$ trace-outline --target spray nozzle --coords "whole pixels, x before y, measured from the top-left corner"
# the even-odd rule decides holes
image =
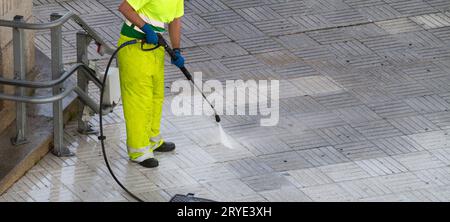
[[[219,123],[221,122],[221,119],[219,115],[215,115],[216,122]]]

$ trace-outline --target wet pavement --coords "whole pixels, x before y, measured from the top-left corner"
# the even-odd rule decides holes
[[[186,0],[183,39],[183,45],[189,70],[202,72],[204,80],[252,79],[261,80],[280,79],[280,123],[271,127],[260,127],[260,116],[223,116],[223,128],[234,145],[230,148],[221,144],[219,130],[212,117],[200,116],[175,117],[170,108],[174,95],[167,90],[162,129],[165,139],[176,142],[177,152],[157,155],[161,165],[158,169],[145,169],[129,162],[126,152],[125,126],[120,107],[112,114],[106,117],[107,151],[117,176],[131,190],[147,201],[167,201],[175,194],[194,193],[200,197],[223,201],[450,201],[450,20],[450,2],[446,0],[256,0]],[[64,142],[77,156],[70,158],[59,158],[49,154],[3,195],[0,201],[133,201],[111,178],[103,162],[100,145],[96,137],[78,134],[76,122],[72,121],[66,126]],[[79,14],[113,45],[116,41],[122,20],[116,9],[121,0],[34,0],[34,14],[37,22],[47,21],[50,13],[71,10]],[[67,65],[76,61],[75,33],[79,30],[70,23],[64,27],[64,58]],[[46,54],[50,53],[49,32],[38,32],[35,45]],[[167,62],[166,71],[167,87],[184,76]],[[103,68],[106,57],[98,57],[92,47],[90,56]],[[98,118],[93,118],[90,123],[98,127]],[[98,91],[92,88],[92,96],[98,96]]]

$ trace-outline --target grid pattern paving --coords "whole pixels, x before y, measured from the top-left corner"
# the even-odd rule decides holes
[[[188,0],[186,6],[182,39],[188,67],[193,71],[202,71],[204,78],[222,81],[229,79],[280,79],[280,124],[273,127],[260,127],[258,118],[251,116],[223,116],[223,126],[235,145],[231,150],[220,143],[219,132],[214,122],[205,116],[177,117],[170,112],[171,93],[167,92],[162,128],[166,139],[177,143],[178,150],[170,154],[158,154],[161,165],[158,169],[144,169],[127,161],[125,128],[120,106],[113,115],[106,116],[107,151],[118,178],[129,188],[147,201],[167,201],[176,193],[194,193],[198,196],[221,201],[450,201],[450,46],[450,2],[437,0],[290,0]],[[71,158],[58,158],[50,154],[45,157],[1,197],[0,201],[134,201],[112,181],[102,160],[100,146],[95,136],[83,136],[76,133],[76,122],[71,122],[65,127],[65,144],[77,154]],[[50,13],[70,10],[79,14],[111,43],[115,44],[123,20],[116,10],[121,0],[34,0],[34,16],[38,22],[47,21]],[[78,30],[75,24],[69,23],[64,27],[64,59],[67,64],[73,63],[76,57],[75,34]],[[49,33],[42,31],[36,35],[36,46],[45,53],[50,53]],[[177,69],[167,64],[166,73],[167,87],[172,82],[182,78]],[[98,56],[92,46],[89,57],[103,67],[106,59]],[[98,118],[93,118],[91,123],[98,126]],[[98,92],[93,89],[91,94],[98,97]]]

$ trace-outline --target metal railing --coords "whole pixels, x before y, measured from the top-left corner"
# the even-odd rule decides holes
[[[75,92],[78,96],[79,100],[77,106],[78,131],[85,134],[89,134],[96,133],[88,123],[82,117],[86,105],[98,114],[101,108],[104,113],[111,112],[113,107],[100,107],[93,99],[89,97],[88,88],[89,81],[92,81],[97,87],[102,88],[102,82],[98,78],[94,70],[89,68],[88,51],[89,44],[93,41],[97,44],[99,48],[98,52],[102,55],[107,54],[112,54],[116,48],[111,47],[85,22],[77,15],[71,11],[63,16],[56,14],[50,15],[50,22],[41,24],[29,23],[25,23],[23,16],[15,16],[13,21],[4,20],[0,20],[0,27],[9,27],[13,29],[14,79],[10,79],[0,78],[0,84],[12,86],[16,86],[16,95],[11,95],[0,93],[0,100],[16,101],[16,136],[12,139],[12,143],[16,145],[27,143],[26,135],[27,126],[26,103],[38,104],[53,103],[53,128],[54,132],[52,153],[58,156],[72,156],[71,151],[63,145],[63,99],[67,97],[71,92]],[[52,80],[43,82],[31,81],[26,80],[25,47],[24,30],[46,30],[51,29],[51,64]],[[77,33],[77,63],[71,66],[70,70],[64,71],[62,57],[62,26],[70,20],[74,21],[84,30]],[[25,96],[25,88],[52,88],[52,95],[48,96]],[[71,76],[78,71],[77,80],[77,84],[64,88],[63,84]]]

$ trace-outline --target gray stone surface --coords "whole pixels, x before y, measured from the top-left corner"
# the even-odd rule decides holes
[[[450,201],[450,113],[450,73],[450,3],[446,1],[416,0],[412,1],[400,0],[298,0],[286,1],[264,0],[187,0],[183,40],[188,67],[193,71],[202,71],[205,79],[281,79],[280,124],[275,127],[259,127],[259,118],[250,116],[224,116],[222,124],[236,146],[232,150],[220,144],[216,127],[209,117],[175,117],[170,111],[170,102],[173,95],[168,92],[162,128],[166,139],[177,142],[178,148],[175,153],[157,155],[161,163],[159,169],[144,169],[127,161],[124,122],[120,108],[107,118],[108,153],[119,178],[133,191],[148,201],[167,201],[176,193],[195,193],[199,196],[222,201]],[[58,158],[48,155],[0,198],[1,201],[133,201],[111,180],[102,161],[100,147],[95,136],[81,136],[77,132],[73,121],[66,128],[65,142],[77,155],[71,158]],[[115,44],[122,20],[116,9],[121,0],[34,0],[34,15],[37,21],[46,21],[50,13],[72,10],[80,14],[103,35],[111,44]],[[74,62],[76,25],[67,24],[64,30],[65,57],[67,64]],[[36,46],[49,54],[49,32],[37,32]],[[166,85],[183,77],[177,69],[167,64],[166,73]],[[100,59],[99,65],[104,65],[104,58],[98,56],[92,47],[91,58]],[[99,125],[95,117],[91,124]]]

